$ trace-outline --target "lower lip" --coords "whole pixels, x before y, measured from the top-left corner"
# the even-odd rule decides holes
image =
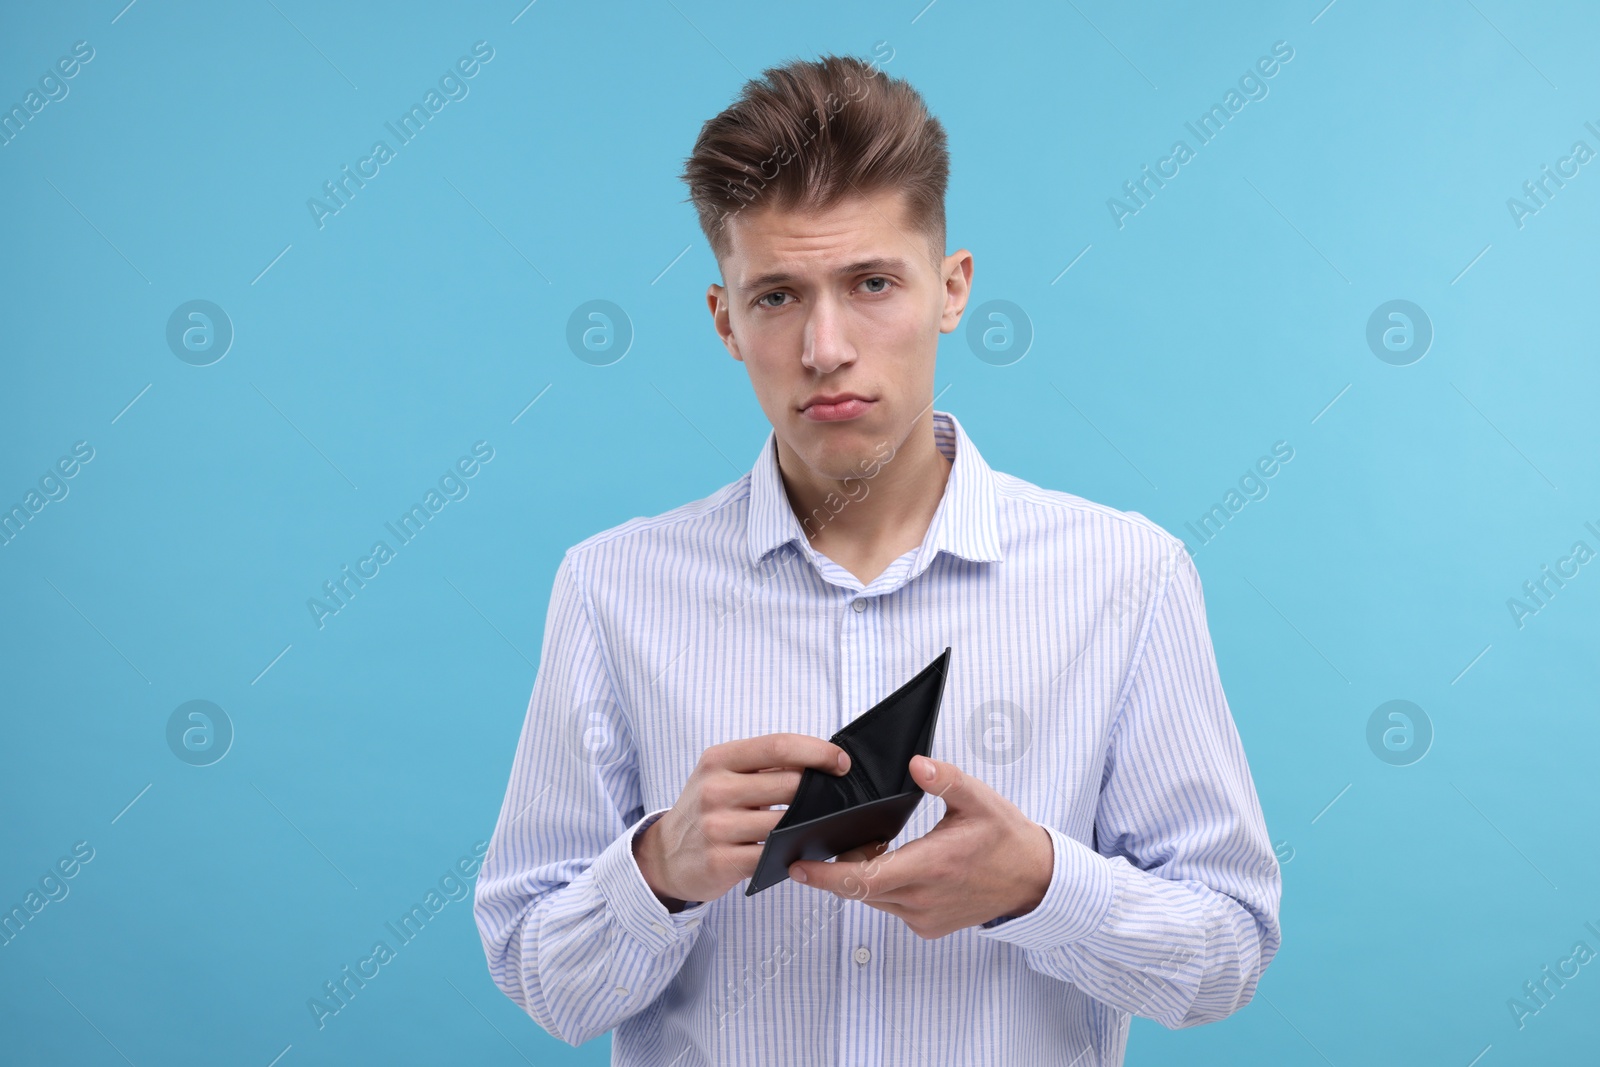
[[[854,419],[869,409],[874,401],[855,399],[849,399],[836,404],[815,404],[803,410],[804,416],[813,421],[824,422],[833,422]]]

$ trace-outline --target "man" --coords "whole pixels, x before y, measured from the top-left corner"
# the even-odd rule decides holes
[[[829,57],[772,69],[702,129],[684,175],[724,279],[707,291],[714,326],[729,354],[744,365],[772,431],[749,473],[706,498],[596,534],[567,550],[554,578],[542,655],[501,816],[476,889],[475,913],[494,981],[549,1032],[574,1045],[614,1029],[614,1064],[1122,1064],[1131,1013],[1177,1028],[1221,1019],[1247,1003],[1279,945],[1280,874],[1245,757],[1219,681],[1196,572],[1181,543],[1148,521],[990,469],[953,415],[933,408],[937,337],[957,328],[971,288],[972,254],[944,254],[945,133],[914,90],[859,61]],[[806,767],[840,774],[843,752],[825,739],[933,660],[952,647],[933,758],[913,757],[910,770],[928,794],[897,841],[790,868],[791,878],[750,897],[740,890]]]

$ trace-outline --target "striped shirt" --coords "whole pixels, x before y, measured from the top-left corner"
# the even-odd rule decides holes
[[[749,472],[713,494],[656,516],[632,519],[570,547],[556,570],[538,667],[502,810],[475,891],[475,916],[494,982],[548,1032],[575,1046],[614,1029],[613,1065],[1121,1065],[1132,1012],[1174,1029],[1221,1019],[1247,1003],[1279,945],[1280,870],[1215,663],[1197,573],[1181,542],[1147,520],[990,469],[952,414],[934,410],[935,442],[953,466],[926,536],[867,585],[811,547],[781,483],[772,433]],[[643,880],[631,840],[673,805],[704,749],[723,741],[782,731],[828,737],[930,663],[947,645],[952,649],[932,755],[982,779],[1048,832],[1055,852],[1049,888],[1035,910],[924,941],[890,913],[788,880],[747,898],[744,881],[720,898],[671,914]],[[943,815],[944,802],[928,794],[891,847],[928,833]]]

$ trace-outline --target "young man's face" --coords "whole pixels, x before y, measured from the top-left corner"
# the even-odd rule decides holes
[[[957,329],[969,292],[973,258],[965,249],[934,262],[933,239],[907,222],[904,192],[892,191],[851,199],[817,213],[768,209],[744,211],[728,221],[729,249],[720,262],[726,286],[712,284],[707,295],[717,331],[731,355],[745,364],[758,400],[781,442],[819,475],[839,479],[873,470],[897,449],[932,401],[938,335]],[[862,398],[839,405],[813,404],[817,396]]]

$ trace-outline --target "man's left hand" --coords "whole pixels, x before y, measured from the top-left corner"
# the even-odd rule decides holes
[[[788,868],[792,879],[898,916],[920,938],[932,939],[1000,917],[1025,915],[1041,902],[1052,876],[1054,851],[1048,832],[990,786],[951,763],[917,755],[909,761],[917,785],[944,800],[948,811],[930,832],[892,851],[882,853],[883,843],[846,853],[832,861],[798,861]]]

